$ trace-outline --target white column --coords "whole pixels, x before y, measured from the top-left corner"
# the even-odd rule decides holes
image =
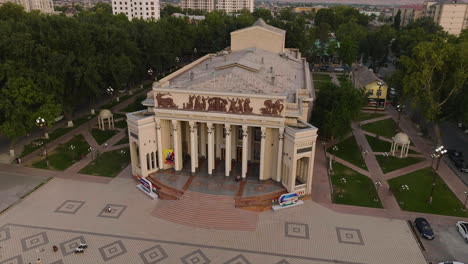
[[[180,171],[179,156],[183,153],[179,153],[179,149],[178,130],[177,122],[176,120],[172,120],[173,135],[173,142],[174,160],[175,162],[174,167],[175,171]]]
[[[313,177],[314,163],[316,147],[316,143],[315,138],[312,147],[311,155],[309,160],[308,169],[307,182],[306,193],[307,195],[311,193],[312,189],[312,181]]]
[[[195,154],[194,152],[195,158],[195,168],[198,169],[199,163],[198,141],[198,128],[199,126],[196,122],[195,125]]]
[[[242,178],[244,179],[246,178],[247,168],[247,164],[248,146],[248,126],[244,125],[242,127],[242,132],[243,137],[242,144]]]
[[[196,153],[195,134],[195,122],[191,121],[189,122],[190,130],[190,148],[191,166],[191,172],[194,174],[196,170]]]
[[[211,175],[214,168],[214,133],[213,124],[211,123],[207,123],[208,143],[208,174]]]
[[[279,136],[278,149],[277,168],[276,181],[279,182],[281,181],[282,166],[283,148],[283,144],[284,128],[279,128]]]
[[[200,133],[201,131],[200,140],[200,152],[202,156],[202,157],[206,158],[207,157],[206,152],[206,140],[207,136],[206,129],[206,124],[200,123]]]
[[[259,176],[259,180],[264,180],[264,174],[265,168],[264,170],[265,162],[264,163],[265,155],[265,145],[266,129],[265,127],[261,127],[261,139],[260,152],[261,150],[260,157],[260,163]]]
[[[232,145],[231,138],[231,128],[229,124],[225,124],[225,176],[229,176],[231,169],[231,143]]]
[[[216,149],[215,154],[216,152],[216,159],[221,159],[221,148],[223,128],[221,124],[216,124],[215,127],[215,141]]]
[[[159,167],[159,169],[163,170],[163,163],[164,165],[163,156],[162,142],[161,127],[161,123],[160,125],[161,120],[159,119],[155,119],[156,127],[157,145],[158,151],[158,155],[159,163],[158,161]]]

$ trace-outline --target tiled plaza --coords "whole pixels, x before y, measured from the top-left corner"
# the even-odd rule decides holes
[[[140,263],[145,264],[168,263],[198,264],[207,263],[233,264],[256,263],[286,264],[359,263],[367,264],[382,263],[421,264],[426,263],[407,224],[403,221],[335,213],[311,201],[306,201],[305,205],[276,212],[271,211],[260,213],[256,231],[227,231],[189,227],[168,222],[152,216],[151,212],[168,201],[151,201],[135,187],[133,179],[117,177],[108,184],[89,183],[56,178],[1,215],[0,220],[0,264],[34,263],[39,257],[46,263]],[[80,243],[87,243],[89,247],[83,254],[74,254],[74,248]],[[53,252],[52,245],[58,246],[58,252]],[[111,206],[111,211],[104,210]]]

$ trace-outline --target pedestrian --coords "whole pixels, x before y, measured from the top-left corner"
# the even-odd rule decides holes
[[[107,148],[108,144],[106,143],[104,143],[104,147]]]
[[[38,260],[37,259],[36,264],[42,264],[43,263],[41,259],[39,257]]]
[[[109,205],[107,208],[107,212],[109,213],[113,210],[112,209]]]

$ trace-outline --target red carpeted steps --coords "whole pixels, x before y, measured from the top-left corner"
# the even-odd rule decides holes
[[[156,209],[152,215],[162,219],[168,221],[188,226],[211,229],[250,231],[255,231],[257,225],[258,217],[258,213],[236,208],[233,196],[214,195],[189,191],[187,190],[182,197],[178,200],[165,207]]]

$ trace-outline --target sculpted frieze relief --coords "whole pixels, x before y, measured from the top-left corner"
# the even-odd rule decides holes
[[[253,114],[253,108],[251,105],[251,100],[248,98],[235,98],[225,97],[227,98],[196,95],[188,95],[188,101],[183,103],[182,108],[175,104],[172,98],[170,93],[157,93],[156,100],[159,108],[169,108],[178,109],[199,111],[222,112],[241,114]],[[283,100],[277,100],[273,102],[272,100],[265,100],[264,103],[265,107],[261,108],[260,111],[262,115],[281,116],[282,109],[284,109]]]

